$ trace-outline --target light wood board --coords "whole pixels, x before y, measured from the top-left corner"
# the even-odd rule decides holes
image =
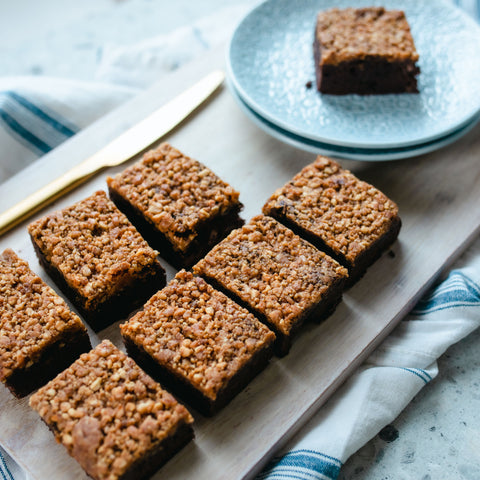
[[[480,130],[479,126],[453,145],[425,156],[401,161],[368,163],[341,160],[342,165],[376,186],[398,203],[403,223],[399,238],[388,254],[383,255],[359,282],[344,294],[344,298],[334,314],[320,325],[306,325],[296,340],[290,354],[282,359],[276,359],[230,404],[213,418],[204,418],[194,413],[196,438],[157,473],[155,479],[201,479],[251,478],[280,446],[300,428],[394,327],[442,270],[461,252],[480,230]],[[245,205],[243,215],[246,220],[258,213],[268,196],[314,158],[312,154],[299,151],[268,136],[251,124],[224,89],[191,119],[166,138],[175,146],[206,164],[241,192],[241,199]],[[215,51],[199,61],[163,79],[160,83],[94,124],[4,184],[0,186],[0,210],[6,208],[96,151],[123,130],[142,118],[213,68],[223,65],[223,51]],[[56,444],[48,429],[28,406],[28,399],[17,400],[1,385],[0,392],[0,443],[36,480],[85,479],[86,475],[61,445]],[[54,285],[43,273],[35,257],[24,224],[0,239],[0,248],[13,247],[49,284]],[[105,172],[35,216],[69,205],[99,189],[106,189]],[[121,346],[118,323],[97,335],[91,334],[93,344],[108,337]],[[168,278],[172,278],[175,270],[168,268]],[[107,172],[111,175],[124,167]]]

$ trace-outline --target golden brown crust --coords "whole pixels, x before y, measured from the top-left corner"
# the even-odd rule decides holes
[[[317,40],[321,47],[320,65],[334,65],[344,62],[374,57],[381,57],[385,59],[396,61],[409,61],[416,62],[419,57],[404,12],[395,10],[388,11],[381,7],[371,7],[367,8],[351,8],[341,9],[335,8],[320,12],[317,19],[316,34]]]
[[[306,232],[320,238],[329,249],[346,260],[348,264],[354,265],[358,257],[392,229],[399,221],[397,205],[376,188],[369,184],[358,179],[350,172],[341,168],[339,164],[328,157],[318,156],[315,162],[307,166],[288,183],[273,194],[263,207],[263,212],[288,221],[297,225]]]
[[[209,285],[201,278],[182,270],[176,276],[165,288],[153,296],[142,310],[126,323],[121,325],[122,335],[141,346],[156,362],[177,376],[182,377],[211,400],[215,401],[220,390],[226,387],[231,378],[241,370],[258,351],[266,348],[274,342],[275,335],[249,312]]]
[[[32,239],[42,254],[46,262],[60,273],[69,287],[80,295],[84,310],[94,311],[98,305],[117,294],[146,272],[158,269],[157,252],[150,247],[128,220],[107,197],[105,192],[99,191],[91,196],[69,207],[46,216],[30,224],[28,229]]]
[[[299,321],[304,319],[305,313],[315,307],[327,293],[334,283],[348,276],[346,269],[272,218],[262,215],[258,215],[242,228],[235,230],[223,241],[211,250],[193,269],[195,273],[214,279],[226,289],[232,292],[256,311],[265,316],[268,322],[285,335],[289,335]]]
[[[99,346],[82,356],[72,365],[31,397],[30,404],[39,414],[55,435],[57,439],[94,479],[117,480],[139,459],[174,434],[181,425],[190,424],[194,421],[188,411],[137,366],[134,361],[121,352],[109,340],[104,340]]]
[[[58,295],[34,273],[30,270],[28,263],[18,257],[11,249],[7,249],[0,256],[0,380],[5,381],[17,370],[28,368],[39,360],[42,354],[47,348],[67,335],[77,331],[79,335],[86,334],[86,329],[78,316],[71,311],[63,299]]]
[[[108,186],[126,199],[153,225],[166,236],[176,250],[185,253],[198,235],[201,226],[233,209],[240,210],[239,193],[201,163],[185,155],[167,143],[163,143],[157,149],[147,152],[142,160],[112,178],[107,178]]]

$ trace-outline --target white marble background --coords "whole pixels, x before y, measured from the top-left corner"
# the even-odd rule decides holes
[[[167,34],[217,12],[220,8],[238,8],[239,13],[257,2],[250,0],[204,0],[195,2],[190,0],[41,0],[0,0],[0,76],[15,75],[43,75],[72,78],[89,81],[103,79],[102,66],[117,47],[133,44],[161,34]],[[472,443],[472,438],[477,438],[480,427],[480,355],[480,330],[451,348],[439,360],[439,376],[427,385],[390,427],[367,444],[348,461],[341,471],[340,479],[364,480],[415,479],[421,480],[454,479],[476,480],[480,478],[480,445]],[[470,7],[478,12],[478,1],[464,0]],[[175,62],[165,68],[175,68]]]

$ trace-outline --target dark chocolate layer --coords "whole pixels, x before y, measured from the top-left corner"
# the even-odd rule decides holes
[[[241,227],[245,222],[238,216],[241,209],[241,204],[237,204],[222,215],[200,226],[197,238],[191,244],[186,252],[181,252],[173,247],[172,243],[167,239],[163,233],[156,228],[154,224],[150,223],[141,212],[117,191],[109,187],[109,194],[111,199],[116,205],[128,218],[150,245],[154,248],[159,251],[162,257],[175,267],[179,269],[183,268],[188,269],[204,256],[210,249],[228,235],[233,229]]]
[[[40,262],[45,270],[63,292],[75,306],[79,312],[89,324],[96,333],[116,321],[127,318],[129,314],[142,305],[156,292],[165,286],[166,282],[166,272],[158,261],[147,270],[143,271],[143,277],[135,279],[133,283],[127,285],[119,292],[101,304],[93,311],[88,310],[84,308],[84,300],[74,288],[70,287],[62,274],[53,266],[49,263],[35,242],[32,242]]]
[[[60,339],[45,349],[42,353],[41,358],[34,362],[31,366],[21,370],[17,369],[6,381],[6,385],[17,398],[23,397],[29,394],[52,379],[59,373],[72,364],[81,354],[90,350],[91,346],[90,340],[86,331],[81,332],[76,331],[67,333],[64,338]]]
[[[350,94],[361,94],[418,93],[417,81],[416,76],[420,71],[414,61],[389,61],[385,59],[371,56],[361,60],[345,61],[335,65],[325,64],[320,64],[321,52],[321,47],[316,39],[314,46],[314,52],[316,72],[317,88],[322,93],[339,95]]]

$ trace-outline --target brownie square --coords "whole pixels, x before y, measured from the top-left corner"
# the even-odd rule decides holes
[[[0,256],[0,379],[16,397],[23,397],[45,383],[73,362],[82,353],[89,350],[91,346],[87,331],[79,317],[70,311],[64,300],[60,297],[29,268],[28,263],[18,257],[12,249],[7,249]]]
[[[96,480],[122,480],[147,478],[180,449],[193,438],[192,418],[188,411],[129,358],[107,340],[105,340],[94,349],[80,356],[78,360],[32,396],[29,405],[37,411],[56,438],[78,462],[90,477]]]
[[[360,278],[366,270],[397,237],[401,226],[397,205],[375,187],[358,179],[349,171],[344,169],[336,162],[328,157],[318,156],[314,163],[307,166],[290,181],[273,194],[263,207],[263,213],[272,216],[291,228],[298,234],[332,256],[349,269],[349,281],[350,285]]]
[[[193,267],[194,273],[201,275],[215,287],[231,295],[239,303],[247,308],[276,333],[276,339],[275,352],[280,356],[288,353],[293,335],[302,323],[310,317],[320,320],[333,311],[341,299],[344,283],[348,275],[346,269],[327,255],[272,218],[262,215],[258,215],[242,228],[235,230],[208,253],[206,257]]]
[[[398,93],[418,93],[416,76],[421,72],[416,63],[419,58],[404,11],[393,10],[389,11],[382,7],[361,8],[331,9],[318,13],[314,42],[314,52],[317,86],[319,92],[331,94],[375,94]]]
[[[201,278],[182,270],[165,288],[153,296],[141,311],[120,327],[129,354],[142,366],[163,384],[168,386],[174,394],[178,394],[203,414],[212,415],[227,403],[261,370],[266,366],[273,353],[274,334],[249,312],[209,285]]]
[[[165,285],[165,272],[157,258],[158,253],[151,248],[128,220],[107,197],[105,192],[99,191],[91,196],[69,207],[46,216],[30,224],[28,228],[34,247],[42,265],[93,328],[97,331],[119,319],[124,318],[134,309],[144,303],[152,294]]]
[[[137,227],[153,247],[158,249],[163,257],[178,268],[189,268],[233,229],[242,225],[243,221],[239,216],[242,205],[239,201],[239,193],[201,163],[185,155],[167,143],[163,143],[157,149],[147,152],[141,160],[113,178],[107,177],[110,197]]]

